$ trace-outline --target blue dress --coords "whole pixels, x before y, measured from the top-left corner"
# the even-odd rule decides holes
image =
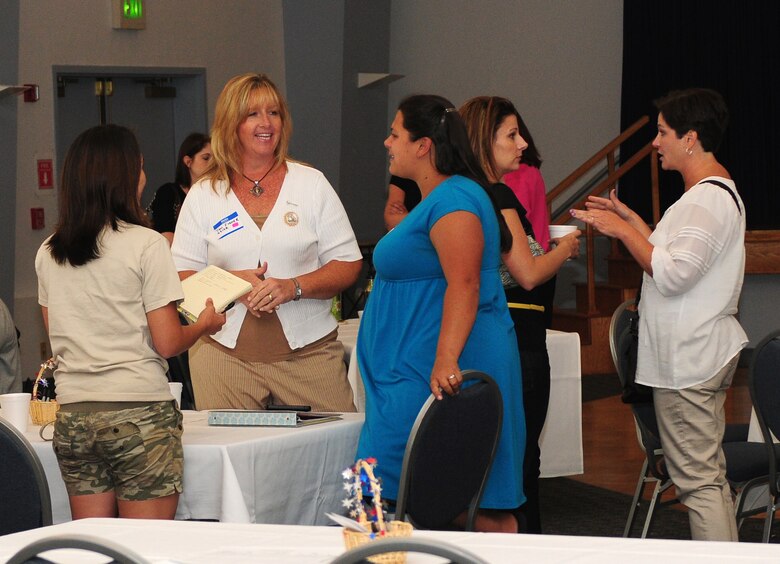
[[[481,504],[483,508],[514,509],[525,501],[522,483],[525,429],[519,359],[513,322],[510,317],[499,274],[500,244],[496,215],[488,196],[479,185],[461,176],[453,176],[434,189],[399,225],[379,241],[373,256],[377,272],[372,293],[362,317],[357,345],[359,365],[366,391],[366,418],[358,446],[357,458],[377,458],[376,474],[382,479],[383,497],[396,500],[405,445],[416,416],[430,393],[430,381],[440,329],[446,282],[437,254],[429,235],[434,224],[445,215],[458,211],[473,212],[482,222],[485,243],[481,267],[479,305],[475,323],[459,360],[460,369],[479,369],[491,375],[501,388],[504,404],[503,428],[498,450]]]

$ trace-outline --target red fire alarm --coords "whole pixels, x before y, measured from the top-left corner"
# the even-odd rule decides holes
[[[38,185],[39,189],[53,189],[53,163],[51,159],[38,159],[37,163]]]
[[[39,99],[39,86],[35,84],[24,84],[25,89],[23,95],[24,102],[37,102]]]
[[[31,208],[30,212],[31,214],[31,226],[33,230],[39,230],[45,228],[44,209],[42,208]]]

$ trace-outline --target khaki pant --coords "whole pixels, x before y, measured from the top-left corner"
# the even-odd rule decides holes
[[[722,445],[725,428],[725,400],[735,372],[739,355],[735,355],[715,376],[703,383],[683,390],[655,388],[653,394],[661,442],[668,472],[677,490],[678,498],[688,508],[691,533],[694,540],[738,541],[738,537],[732,496],[726,476],[726,463]]]
[[[191,376],[197,410],[220,409],[264,409],[267,404],[310,405],[314,411],[355,412],[351,388],[347,379],[343,345],[337,339],[313,350],[302,353],[291,360],[269,363],[244,361],[229,355],[201,340],[190,349],[189,356]]]

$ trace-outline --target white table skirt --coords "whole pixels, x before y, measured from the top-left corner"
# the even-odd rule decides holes
[[[541,456],[541,477],[553,477],[571,475],[583,473],[581,379],[580,339],[578,333],[569,333],[547,330],[547,345],[551,368],[551,387],[548,414],[540,440]],[[359,325],[359,320],[351,319],[339,324],[339,338],[344,345],[348,365],[348,377],[358,411],[365,411],[365,394],[356,359],[356,344]]]
[[[207,425],[207,412],[184,411],[184,491],[180,497],[176,518],[181,519],[213,519],[236,523],[326,524],[325,512],[340,511],[344,495],[341,472],[354,462],[358,438],[363,421],[363,414],[343,414],[343,420],[299,428],[245,427],[211,427]],[[31,425],[26,434],[42,461],[51,490],[54,522],[60,523],[71,519],[67,495],[50,442],[43,442],[38,435],[39,427]]]
[[[547,418],[540,438],[541,460],[541,477],[553,477],[580,474],[584,472],[582,437],[581,361],[579,334],[547,330],[547,346],[551,370],[551,390]]]
[[[764,441],[760,426],[758,422],[756,413],[754,407],[751,410],[751,419],[750,417],[748,440],[750,442],[764,442]],[[773,442],[780,442],[773,434]]]
[[[328,563],[345,551],[341,529],[337,527],[317,527],[164,521],[87,519],[0,537],[0,561],[5,561],[17,551],[35,540],[59,534],[80,534],[96,536],[125,546],[153,562],[162,562],[253,564],[262,563],[287,564]],[[541,535],[525,535],[422,531],[414,531],[413,537],[447,542],[472,552],[489,562],[500,564],[518,562],[625,564],[657,564],[661,562],[685,562],[689,564],[712,564],[718,562],[780,562],[780,546],[773,544],[745,543],[726,543],[694,541]],[[45,553],[44,557],[67,563],[105,562],[83,551],[59,550]],[[441,562],[440,558],[409,552],[407,562],[411,564]]]

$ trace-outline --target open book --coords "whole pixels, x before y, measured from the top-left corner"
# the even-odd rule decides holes
[[[185,299],[178,305],[178,310],[189,320],[195,322],[205,307],[206,299],[212,298],[215,309],[219,314],[231,307],[235,300],[249,292],[253,288],[250,283],[214,265],[211,265],[182,281],[182,287]]]

